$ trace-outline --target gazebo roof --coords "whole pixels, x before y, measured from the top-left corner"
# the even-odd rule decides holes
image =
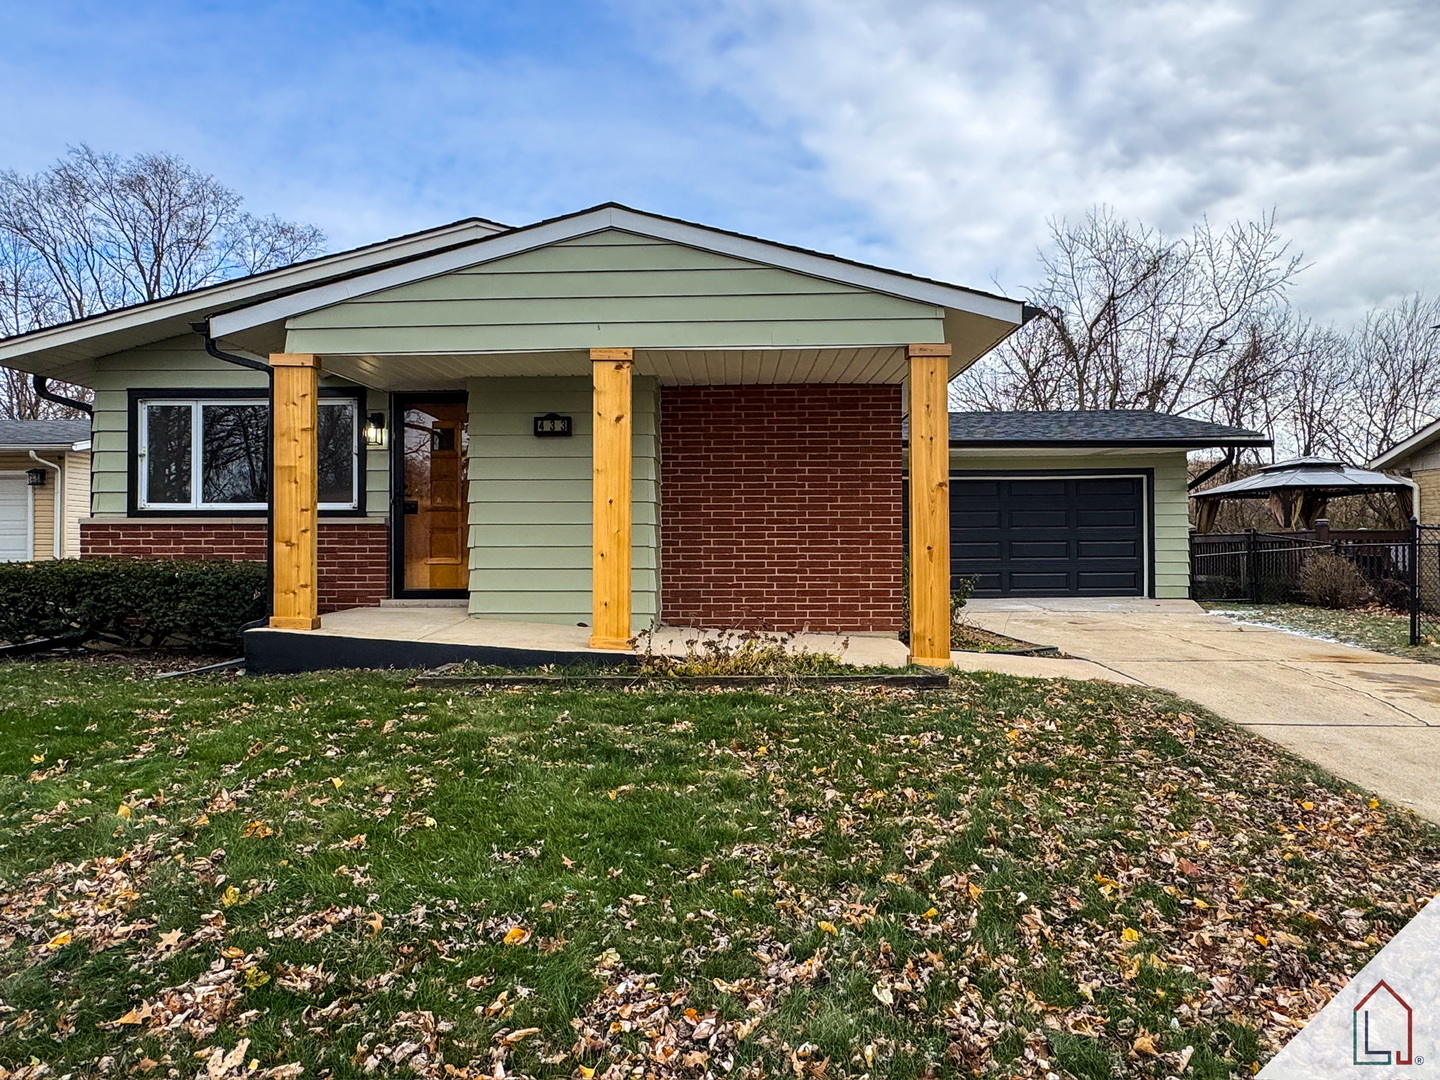
[[[1410,490],[1412,485],[1408,481],[1378,472],[1358,468],[1338,459],[1315,457],[1300,457],[1264,466],[1255,474],[1244,479],[1196,493],[1192,497],[1198,499],[1232,498],[1236,499],[1265,498],[1274,493],[1313,493],[1331,498],[1395,490]]]

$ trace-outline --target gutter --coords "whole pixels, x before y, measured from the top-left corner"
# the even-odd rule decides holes
[[[35,450],[31,449],[27,452],[31,460],[54,471],[56,475],[55,493],[53,497],[52,518],[53,549],[53,558],[58,561],[63,557],[64,515],[64,472],[61,466],[39,457]]]
[[[274,369],[264,362],[222,351],[210,335],[208,320],[191,323],[192,331],[202,336],[206,353],[219,360],[248,369],[265,373],[267,377],[267,423],[266,427],[268,474],[266,506],[266,582],[265,615],[241,626],[240,631],[266,626],[273,611],[274,583],[274,512],[273,499],[275,488],[273,444],[274,390]]]
[[[32,378],[32,385],[38,397],[45,401],[81,411],[87,415],[93,417],[93,408],[91,404],[61,395],[55,393],[48,388],[48,377],[36,374]]]

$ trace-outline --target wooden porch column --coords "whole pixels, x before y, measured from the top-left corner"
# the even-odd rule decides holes
[[[909,366],[909,489],[910,663],[929,666],[950,665],[950,560],[948,370],[951,346],[943,344],[918,344],[907,347]]]
[[[632,586],[632,380],[633,350],[628,348],[599,348],[590,350],[593,377],[594,429],[592,445],[593,552],[592,567],[592,648],[626,650],[631,636]]]
[[[272,354],[268,359],[274,371],[273,434],[273,608],[269,625],[276,629],[305,630],[319,628],[317,589],[318,567],[318,446],[317,439],[319,358],[308,354]]]

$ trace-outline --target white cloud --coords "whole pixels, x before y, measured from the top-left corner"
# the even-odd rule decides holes
[[[1170,231],[1184,230],[1202,214],[1220,221],[1278,210],[1281,226],[1311,262],[1296,298],[1316,315],[1344,319],[1418,288],[1440,287],[1440,4],[1395,0],[1359,5],[1338,0],[1036,3],[903,0],[699,0],[678,12],[672,3],[645,5],[643,18],[668,30],[664,52],[697,85],[737,95],[766,125],[791,132],[822,164],[825,184],[871,211],[888,241],[865,253],[982,287],[993,277],[1010,290],[1023,293],[1048,216],[1076,216],[1098,201]]]

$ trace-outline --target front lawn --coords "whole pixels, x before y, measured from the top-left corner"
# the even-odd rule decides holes
[[[1433,641],[1417,646],[1409,645],[1409,617],[1379,607],[1353,610],[1335,610],[1300,604],[1257,604],[1233,601],[1205,603],[1205,609],[1244,621],[1295,631],[1328,640],[1431,663],[1440,663],[1440,644]]]
[[[1280,757],[1270,745],[1159,693],[1091,683],[970,676],[942,695],[876,690],[799,693],[507,691],[452,697],[381,674],[147,682],[101,667],[56,663],[0,665],[0,1076],[307,1077],[589,1077],[1248,1076],[1440,887],[1440,833],[1402,812]]]

